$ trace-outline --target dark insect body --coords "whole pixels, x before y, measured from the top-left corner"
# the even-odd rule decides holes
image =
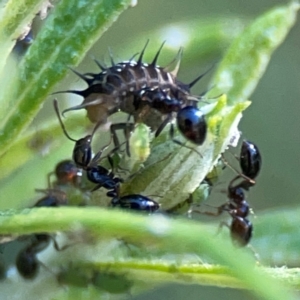
[[[63,160],[56,165],[54,173],[56,178],[56,185],[62,185],[71,184],[76,186],[80,183],[82,175],[81,171],[72,160]]]
[[[13,49],[13,52],[20,56],[24,55],[30,46],[33,42],[34,39],[32,30],[30,30],[27,34],[27,35],[21,37],[21,38],[22,39],[18,38],[15,45]]]
[[[114,207],[118,207],[122,209],[134,210],[140,212],[145,212],[150,214],[158,210],[159,208],[159,204],[155,201],[145,196],[139,194],[135,194],[127,195],[121,197],[120,194],[120,188],[119,184],[116,184],[114,190],[111,191],[107,193],[107,196],[112,198],[111,202],[111,206]]]
[[[114,190],[123,180],[120,178],[115,176],[113,172],[107,169],[102,166],[98,165],[99,166],[89,167],[87,170],[87,178],[92,182],[97,184],[97,186],[92,190],[94,191],[102,187],[108,190]]]
[[[255,184],[255,179],[259,173],[262,161],[260,153],[257,146],[248,141],[244,140],[242,144],[240,155],[240,166],[242,171],[239,175],[232,179],[228,186],[227,194],[228,200],[226,203],[218,207],[216,213],[204,212],[208,215],[219,215],[226,211],[229,213],[232,218],[231,224],[229,225],[231,237],[234,243],[242,247],[247,245],[252,237],[253,227],[251,222],[247,218],[250,212],[250,207],[245,196],[244,190],[247,190]],[[225,225],[228,226],[227,224],[221,223],[221,226]],[[236,180],[241,180],[236,184]]]
[[[21,276],[26,279],[31,279],[35,278],[38,272],[40,267],[40,263],[36,256],[37,254],[47,248],[47,247],[50,243],[52,237],[46,234],[34,234],[36,235],[32,236],[32,240],[30,244],[18,254],[16,262],[16,266]]]
[[[248,244],[252,236],[253,227],[251,222],[247,218],[250,211],[250,207],[248,203],[245,199],[245,195],[242,188],[238,185],[233,187],[234,180],[229,183],[228,189],[228,197],[229,201],[217,209],[219,214],[223,211],[228,211],[228,212],[232,218],[232,221],[230,227],[230,232],[232,240],[238,245],[242,247]]]
[[[66,91],[72,93],[82,96],[85,100],[79,105],[67,109],[62,113],[83,108],[87,110],[87,115],[91,122],[96,123],[96,127],[107,122],[107,117],[120,110],[127,113],[134,118],[135,122],[142,122],[149,126],[156,131],[156,136],[158,136],[165,126],[176,117],[179,130],[187,139],[197,145],[201,145],[205,141],[207,129],[206,122],[203,113],[196,107],[201,97],[191,95],[190,90],[193,85],[205,75],[204,73],[188,84],[182,83],[176,78],[179,67],[180,59],[182,52],[180,49],[178,62],[174,70],[170,72],[167,67],[160,67],[156,64],[163,45],[163,43],[151,63],[147,64],[142,62],[147,43],[136,62],[132,60],[115,64],[112,59],[112,66],[106,68],[96,61],[102,71],[98,74],[89,73],[83,74],[73,71],[88,84],[88,88],[81,91],[72,90]],[[133,126],[128,123],[115,124],[110,128],[114,138],[115,145],[118,146],[118,141],[116,137],[116,130],[122,129],[125,131],[131,131]],[[173,139],[174,133],[173,125],[171,125],[170,134],[175,143],[183,144]]]
[[[254,144],[249,141],[245,140],[244,140],[242,144],[240,156],[240,166],[243,174],[253,180],[256,178],[261,168],[261,164],[262,162],[260,153],[258,147]]]
[[[64,249],[60,249],[56,241],[52,236],[48,234],[41,233],[39,234],[35,234],[30,236],[31,240],[29,245],[22,249],[18,255],[16,261],[16,266],[21,276],[26,279],[31,279],[35,278],[39,270],[41,263],[37,258],[37,254],[41,252],[46,249],[49,245],[52,240],[55,248],[58,252]],[[63,205],[67,203],[66,196],[64,192],[57,190],[37,190],[46,193],[46,196],[37,201],[34,207],[57,207]]]
[[[114,173],[109,171],[105,168],[99,165],[95,167],[91,167],[87,169],[87,176],[90,181],[97,184],[95,188],[91,191],[94,191],[102,187],[108,190],[107,196],[112,198],[111,203],[111,207],[118,207],[124,209],[137,210],[135,211],[152,213],[159,209],[159,204],[153,200],[145,196],[137,194],[127,195],[120,197],[119,193],[120,185],[123,181],[122,179],[114,175]]]
[[[249,242],[252,236],[253,227],[251,222],[247,218],[249,214],[250,208],[245,198],[244,190],[247,190],[255,184],[255,180],[259,173],[261,168],[262,159],[258,147],[249,141],[244,140],[242,144],[240,155],[240,166],[243,173],[240,174],[231,181],[228,187],[228,195],[229,201],[220,208],[224,210],[228,211],[232,218],[232,222],[230,226],[230,229],[232,240],[241,246],[246,246]],[[234,185],[234,183],[239,179],[243,180]],[[242,175],[247,177],[250,179],[245,179]]]
[[[45,193],[47,195],[37,201],[34,206],[35,207],[57,207],[62,205],[66,205],[68,202],[66,195],[63,191],[58,190],[54,189],[48,189],[44,190],[38,189],[35,191]]]
[[[91,144],[94,131],[92,135],[88,135],[78,140],[71,138],[66,129],[62,120],[60,116],[57,100],[55,98],[53,102],[54,108],[56,113],[62,129],[66,137],[70,140],[76,143],[75,144],[73,151],[73,159],[77,167],[85,169],[90,162],[92,158],[92,151]]]
[[[137,194],[131,194],[133,195],[128,195],[121,197],[114,197],[111,202],[112,207],[119,207],[123,209],[127,209],[134,210],[141,212],[153,213],[159,209],[159,204],[155,201],[145,196]]]
[[[115,273],[110,271],[101,269],[101,271],[97,270],[93,270],[90,272],[86,272],[81,268],[76,267],[69,265],[68,269],[64,269],[60,271],[57,275],[57,279],[58,283],[62,285],[78,287],[83,288],[88,288],[90,284],[96,288],[111,294],[118,294],[125,293],[129,292],[132,286],[133,286],[133,282],[124,274]]]
[[[56,100],[54,100],[54,107],[64,133],[70,140],[75,141],[75,146],[73,150],[73,158],[76,166],[72,165],[72,161],[65,161],[60,164],[56,166],[56,176],[61,180],[67,181],[71,178],[78,175],[78,171],[77,167],[81,168],[85,170],[89,181],[98,184],[92,191],[94,191],[102,187],[109,190],[114,190],[123,180],[120,178],[115,176],[113,171],[110,171],[101,165],[97,165],[97,163],[101,158],[103,151],[108,147],[110,143],[101,148],[99,152],[92,158],[92,150],[91,146],[92,136],[94,134],[95,130],[92,135],[89,135],[84,138],[79,140],[71,139],[66,130],[60,116]],[[113,162],[110,155],[116,151],[120,146],[118,146],[110,151],[110,152],[107,156],[109,162],[113,170]]]
[[[255,144],[247,140],[243,140],[240,155],[238,159],[240,163],[240,167],[242,171],[241,173],[229,164],[223,156],[222,160],[225,165],[229,167],[233,170],[238,174],[235,180],[240,179],[244,179],[241,183],[241,187],[247,191],[251,186],[255,185],[255,179],[258,175],[261,168],[262,161],[259,149]]]
[[[104,291],[111,294],[123,294],[129,292],[132,286],[133,286],[133,281],[128,278],[127,278],[125,274],[120,274],[107,271],[98,271],[93,274],[91,281],[92,283],[95,287]]]

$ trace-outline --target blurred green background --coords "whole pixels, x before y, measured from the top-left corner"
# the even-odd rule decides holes
[[[282,206],[297,205],[299,200],[299,190],[298,175],[300,164],[299,137],[300,87],[300,58],[299,54],[300,46],[300,22],[297,22],[285,42],[275,53],[265,74],[251,98],[253,102],[250,108],[246,110],[240,125],[240,129],[244,137],[254,142],[259,146],[263,159],[262,171],[255,186],[249,195],[249,200],[256,214],[263,210]],[[147,39],[150,38],[149,50],[157,49],[166,36],[162,35],[161,40],[158,36],[154,43],[150,31],[157,30],[162,32],[172,24],[196,19],[205,22],[212,18],[227,18],[229,22],[236,18],[249,21],[276,5],[286,3],[282,1],[262,0],[258,1],[232,0],[188,0],[184,1],[174,0],[144,0],[138,2],[137,6],[126,11],[91,50],[80,66],[76,69],[82,72],[90,72],[98,69],[91,60],[91,56],[96,56],[100,61],[104,57],[108,63],[108,46],[112,49],[116,61],[127,59],[142,48]],[[191,300],[196,299],[254,299],[248,293],[227,289],[227,290],[205,287],[170,285],[134,298],[135,299],[182,299],[187,297]],[[196,64],[189,63],[188,53],[184,53],[181,67],[178,78],[184,82],[190,81],[214,63],[218,63],[221,58],[221,53],[204,61],[200,61]],[[75,76],[70,74],[65,81],[55,88],[56,91],[75,87],[79,89],[84,86]],[[52,98],[50,96],[39,118],[49,114],[53,117]],[[128,44],[138,37],[142,37],[138,48],[128,49]],[[204,90],[209,77],[199,84],[193,91],[198,94]],[[224,201],[225,196],[215,192],[213,201]],[[29,185],[30,189],[38,188],[41,184],[36,182]],[[193,51],[200,52],[205,45],[200,44]],[[73,105],[80,102],[79,98],[72,96]],[[161,60],[169,61],[173,58],[164,57],[164,51]],[[233,176],[231,172],[230,177],[224,176],[225,188],[227,180]],[[118,56],[119,53],[127,53],[127,56]],[[177,40],[184,40],[184,36],[179,36]],[[47,181],[41,175],[41,182]],[[255,247],[255,236],[252,243]]]

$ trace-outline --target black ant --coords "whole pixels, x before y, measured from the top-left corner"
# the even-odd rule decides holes
[[[62,129],[66,137],[70,140],[76,143],[75,144],[73,151],[73,159],[76,165],[77,166],[84,169],[87,167],[90,162],[92,158],[92,153],[91,144],[93,135],[97,127],[96,127],[91,135],[88,135],[78,140],[71,138],[66,129],[60,115],[57,101],[55,98],[53,102],[54,108],[56,113]]]
[[[92,182],[97,184],[95,188],[91,190],[94,191],[102,187],[108,190],[113,190],[118,185],[123,182],[123,179],[115,176],[115,174],[104,167],[100,165],[96,165],[98,166],[92,166],[87,168],[87,178]]]
[[[47,190],[40,189],[36,189],[37,192],[41,192],[47,195],[37,201],[34,206],[35,207],[57,207],[62,205],[66,205],[68,202],[65,192],[55,189],[45,189]]]
[[[229,226],[232,240],[240,246],[246,246],[249,242],[252,236],[253,227],[251,222],[247,218],[251,209],[245,198],[244,190],[247,190],[255,184],[255,179],[259,173],[262,161],[260,153],[256,145],[248,141],[244,140],[242,144],[240,156],[240,164],[242,172],[229,182],[227,193],[228,201],[224,204],[218,207],[216,213],[204,212],[204,214],[217,216],[221,214],[226,210],[232,218],[231,226]],[[236,184],[235,183],[239,179],[243,179]],[[223,222],[221,226],[225,225]]]
[[[240,185],[233,186],[234,178],[230,183],[228,187],[228,197],[229,201],[218,208],[218,214],[220,214],[224,211],[228,211],[228,212],[232,218],[232,221],[230,227],[230,231],[232,240],[240,246],[246,246],[249,242],[252,236],[253,227],[251,222],[247,218],[250,211],[250,207],[248,203],[245,199],[245,195],[243,190]],[[226,224],[222,223],[221,222],[221,226]]]
[[[76,186],[80,184],[82,176],[82,170],[76,166],[75,162],[71,160],[64,160],[60,162],[55,166],[55,170],[48,175],[48,184],[50,188],[50,178],[49,178],[54,172],[56,179],[55,186],[70,184]]]
[[[62,251],[67,247],[59,248],[59,247],[55,239],[51,235],[42,233],[38,234],[31,235],[31,240],[30,244],[20,251],[17,257],[16,262],[16,266],[20,274],[26,279],[33,279],[37,274],[39,270],[41,263],[37,258],[37,254],[41,252],[46,249],[52,240],[57,251]],[[46,196],[37,201],[34,207],[56,207],[61,205],[66,204],[66,201],[64,192],[57,190],[37,190],[47,194]]]
[[[30,244],[26,247],[18,254],[16,262],[16,266],[20,274],[26,279],[33,279],[38,273],[41,262],[36,258],[37,254],[47,248],[52,239],[54,242],[54,246],[57,251],[63,250],[58,247],[58,246],[54,238],[47,234],[36,234],[32,236],[32,240]]]
[[[58,107],[57,100],[54,100],[54,108],[64,133],[70,140],[75,141],[75,146],[73,152],[73,158],[77,166],[83,168],[87,173],[87,178],[92,182],[98,185],[91,191],[94,191],[102,187],[109,189],[114,189],[115,185],[123,181],[121,178],[115,176],[113,172],[99,165],[95,165],[97,161],[99,161],[103,152],[110,144],[106,145],[92,158],[92,152],[91,145],[92,137],[96,129],[96,127],[92,135],[87,135],[86,137],[79,140],[74,140],[69,136],[61,119]],[[73,172],[69,173],[69,170],[65,171],[66,167],[64,163],[61,167],[61,171],[58,165],[56,168],[57,177],[62,178],[62,180],[68,180],[69,175],[73,176],[76,175],[76,169],[72,169]],[[108,159],[111,166],[113,167],[113,163],[109,154]],[[116,151],[119,147],[112,149],[110,154]],[[67,178],[64,177],[65,174]],[[72,168],[72,166],[69,167]]]
[[[100,159],[102,152],[104,148],[102,148],[96,156],[95,156],[90,164],[86,169],[87,174],[87,178],[92,182],[97,184],[95,188],[91,190],[94,191],[102,187],[109,190],[106,195],[114,199],[111,200],[111,206],[115,207],[117,206],[126,209],[131,209],[141,211],[146,211],[150,213],[154,212],[159,208],[159,204],[153,200],[147,197],[138,194],[128,195],[121,197],[119,195],[120,185],[123,181],[123,179],[116,176],[113,171],[110,171],[101,165],[93,166],[93,163]],[[108,160],[113,170],[113,163],[109,154],[108,156]]]
[[[238,174],[234,181],[240,178],[245,179],[240,183],[245,190],[249,190],[251,186],[255,185],[255,180],[261,168],[261,156],[259,150],[257,146],[251,142],[246,140],[243,140],[241,148],[240,156],[238,159],[240,163],[240,167],[242,171],[242,174],[233,167],[222,157],[222,160],[225,165],[229,167],[233,170]]]
[[[112,191],[108,193],[107,192],[107,196],[112,197],[111,204],[112,207],[119,207],[123,209],[127,209],[134,210],[141,212],[153,213],[159,209],[159,204],[155,201],[147,197],[142,195],[136,194],[127,195],[120,197],[119,192],[119,186],[115,186],[117,187]]]

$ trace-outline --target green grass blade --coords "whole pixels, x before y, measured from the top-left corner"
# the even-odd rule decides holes
[[[31,22],[35,15],[39,10],[44,0],[11,0],[6,3],[4,8],[0,12],[0,51],[1,55],[0,66],[0,75],[4,66],[7,61],[8,56],[12,49],[17,39],[20,35],[24,29],[27,24]]]
[[[272,54],[283,41],[291,28],[294,25],[299,7],[299,2],[293,2],[288,5],[279,7],[271,10],[258,18],[250,25],[243,32],[232,44],[219,66],[211,84],[213,88],[208,94],[213,97],[222,93],[227,94],[230,99],[230,104],[247,100],[253,91],[264,72],[267,66]]]
[[[51,88],[65,75],[67,66],[77,64],[84,56],[86,52],[109,26],[112,24],[123,10],[129,6],[131,1],[127,0],[110,0],[98,1],[86,0],[82,1],[72,0],[62,0],[57,5],[39,34],[36,40],[32,45],[18,68],[17,77],[13,79],[9,86],[5,87],[5,92],[1,94],[0,103],[2,103],[1,114],[2,126],[0,139],[1,147],[1,154],[5,152],[24,128],[30,123],[32,119],[38,111],[43,101],[50,91]]]
[[[2,212],[0,219],[0,234],[27,234],[37,232],[46,232],[67,231],[76,232],[76,228],[81,232],[98,239],[105,239],[113,236],[131,243],[136,243],[138,240],[138,246],[146,246],[150,243],[152,247],[158,246],[161,251],[168,253],[194,253],[200,256],[204,254],[213,259],[218,263],[228,267],[232,275],[242,281],[245,287],[250,289],[262,299],[274,300],[291,299],[295,299],[292,293],[285,288],[283,284],[274,280],[258,269],[254,264],[253,259],[243,251],[239,251],[231,245],[229,240],[214,236],[207,227],[196,223],[192,221],[178,220],[172,220],[159,215],[155,216],[142,216],[115,210],[102,209],[93,207],[87,208],[78,208],[62,207],[58,209],[53,208],[27,209],[20,213],[12,212]],[[103,260],[103,253],[98,254]]]
[[[262,260],[266,264],[276,266],[288,265],[289,266],[299,266],[300,261],[299,254],[300,243],[298,236],[299,235],[300,211],[298,207],[291,208],[283,208],[269,211],[263,214],[258,214],[257,218],[253,219],[255,228],[253,243],[254,248],[259,252]]]

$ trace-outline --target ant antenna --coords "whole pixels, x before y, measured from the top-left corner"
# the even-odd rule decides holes
[[[241,177],[248,181],[250,183],[254,185],[256,182],[256,181],[252,179],[240,172],[234,167],[229,164],[229,163],[222,154],[221,158],[224,164],[236,173]]]
[[[53,101],[54,109],[58,118],[59,121],[62,129],[65,135],[68,139],[72,141],[77,142],[77,140],[76,140],[71,137],[70,136],[67,131],[63,122],[61,118],[58,106],[58,102],[57,99],[54,99]]]

